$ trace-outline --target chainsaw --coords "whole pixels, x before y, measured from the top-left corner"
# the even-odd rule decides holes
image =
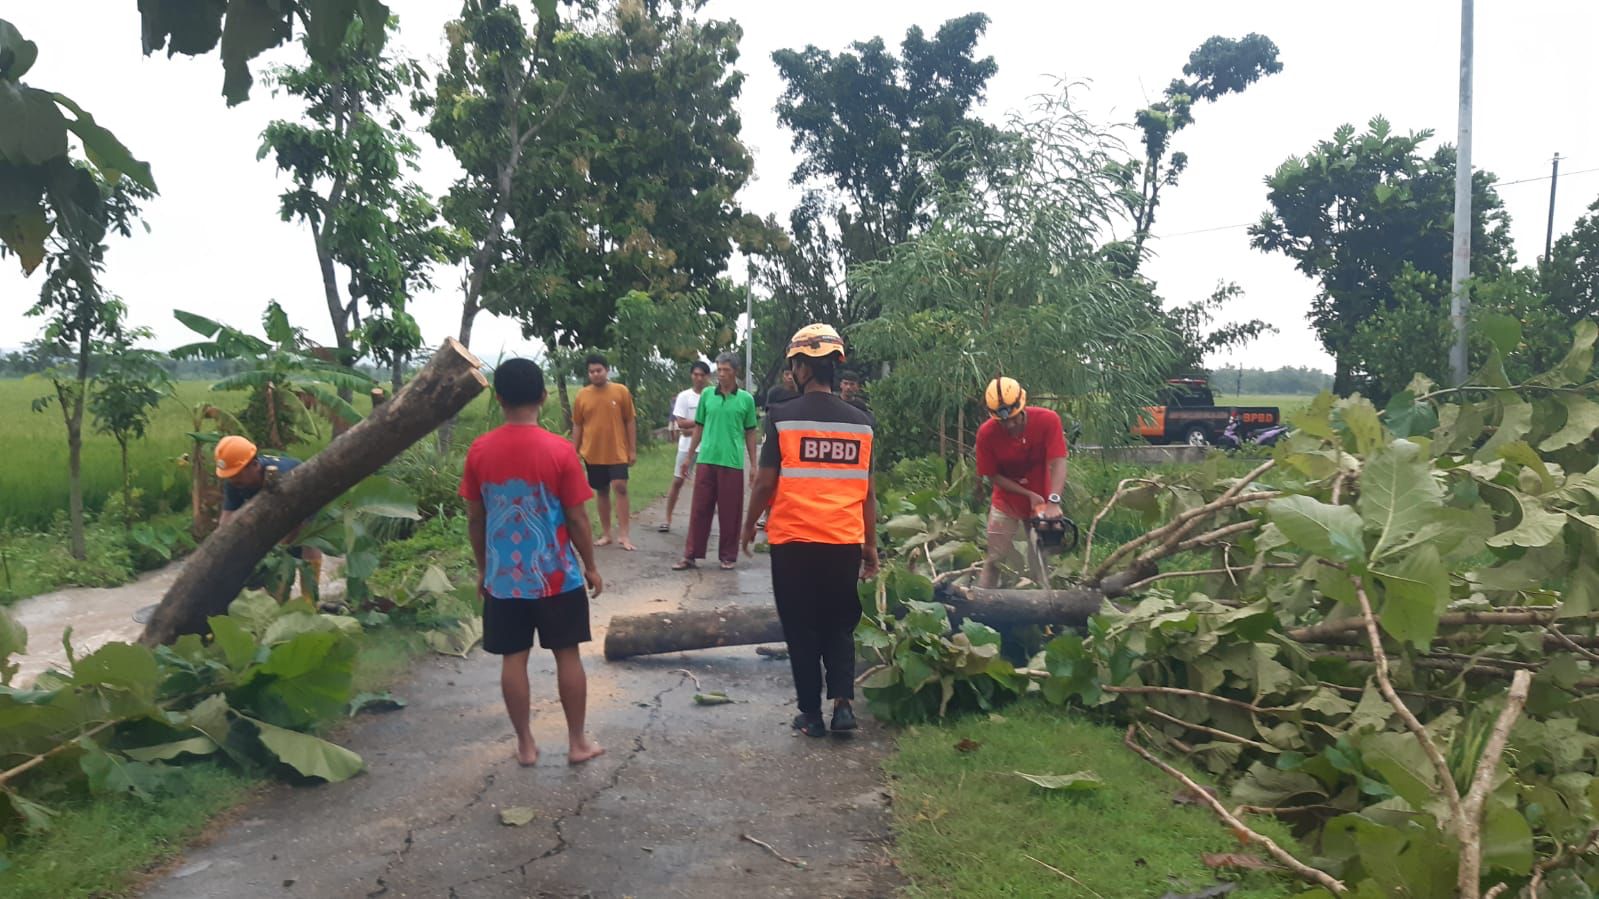
[[[1025,520],[1028,529],[1027,546],[1037,563],[1037,569],[1042,572],[1045,580],[1040,586],[1049,590],[1048,575],[1051,567],[1046,558],[1046,554],[1057,555],[1074,551],[1079,543],[1079,532],[1075,523],[1068,517],[1046,517],[1040,514],[1041,506],[1030,519]]]

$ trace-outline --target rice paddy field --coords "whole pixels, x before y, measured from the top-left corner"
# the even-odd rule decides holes
[[[54,405],[36,414],[30,407],[33,400],[50,392],[49,383],[32,379],[0,379],[0,518],[0,529],[40,530],[49,527],[56,516],[65,514],[68,503],[66,430],[59,410]],[[213,393],[209,382],[187,381],[176,384],[176,397],[165,400],[156,411],[148,436],[130,446],[130,465],[135,486],[144,492],[146,512],[181,508],[187,502],[189,473],[182,460],[192,445],[186,434],[194,429],[193,406],[203,401],[234,411],[245,405],[245,393]],[[109,497],[121,490],[117,444],[110,436],[95,434],[86,414],[82,470],[86,507],[91,513],[101,508]],[[462,435],[474,435],[487,414],[488,398],[477,399],[463,415]],[[290,448],[289,453],[303,458],[318,449],[328,439],[325,433],[322,439]]]

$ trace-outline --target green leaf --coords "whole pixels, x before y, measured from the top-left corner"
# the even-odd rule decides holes
[[[260,741],[280,761],[307,777],[316,777],[328,782],[340,782],[363,770],[364,762],[356,753],[320,738],[273,725],[256,719],[247,719],[256,727]]]
[[[214,638],[215,644],[222,650],[228,665],[236,672],[243,671],[254,659],[258,646],[251,634],[232,616],[214,616],[208,619]]]
[[[891,518],[879,528],[892,539],[901,541],[926,532],[928,525],[927,521],[917,514],[903,514]]]
[[[1370,401],[1363,397],[1356,395],[1336,402],[1335,408],[1344,427],[1354,441],[1353,451],[1362,456],[1368,455],[1376,450],[1383,442],[1383,430],[1379,414]]]
[[[1389,787],[1417,811],[1425,810],[1430,802],[1438,797],[1438,778],[1427,756],[1413,736],[1407,733],[1384,732],[1367,736],[1359,742],[1361,762],[1380,776]]]
[[[1482,827],[1482,861],[1485,869],[1496,869],[1519,875],[1530,874],[1534,858],[1533,835],[1531,828],[1520,812],[1511,804],[1490,801],[1485,806]]]
[[[1012,773],[1046,790],[1074,793],[1095,792],[1104,788],[1105,784],[1098,775],[1091,771],[1085,770],[1063,775],[1031,774],[1018,771]]]
[[[1366,527],[1379,534],[1369,556],[1374,563],[1383,559],[1393,547],[1422,528],[1444,504],[1442,490],[1433,478],[1429,464],[1422,456],[1419,445],[1406,440],[1396,440],[1368,459],[1360,478],[1360,496],[1356,504]]]
[[[1310,404],[1295,415],[1292,422],[1296,429],[1312,437],[1320,439],[1331,439],[1335,435],[1330,416],[1334,400],[1330,391],[1324,390],[1313,399]]]
[[[67,155],[66,121],[50,93],[15,82],[0,80],[0,131],[0,161],[19,166],[37,166]]]
[[[713,706],[717,705],[730,704],[735,701],[724,692],[716,691],[703,693],[695,693],[693,697],[694,704],[705,706]]]
[[[30,70],[37,58],[38,50],[35,42],[25,39],[17,28],[11,23],[0,19],[0,78],[18,81]],[[543,0],[553,7],[553,0]]]
[[[272,676],[263,680],[259,678],[252,686],[259,707],[257,712],[287,725],[304,726],[335,717],[344,711],[351,696],[352,662],[355,652],[354,642],[337,633],[324,631],[303,633],[273,647],[267,660],[259,669],[260,674]]]
[[[84,751],[79,760],[80,768],[84,772],[91,792],[95,795],[109,795],[130,794],[142,798],[148,798],[161,787],[165,771],[148,763],[127,758],[118,753],[108,752],[91,739],[81,739],[77,741]]]
[[[415,494],[401,482],[383,476],[376,476],[365,479],[334,502],[335,507],[374,516],[398,519],[420,520]]]
[[[1382,628],[1396,639],[1410,643],[1419,649],[1426,649],[1436,632],[1438,619],[1448,604],[1450,593],[1449,578],[1437,550],[1430,546],[1425,546],[1403,558],[1392,568],[1372,571],[1384,587],[1384,600],[1379,615]]]
[[[1564,513],[1546,510],[1536,499],[1506,488],[1505,492],[1520,507],[1521,513],[1520,521],[1512,528],[1489,538],[1486,542],[1488,546],[1497,547],[1515,546],[1530,547],[1541,547],[1549,544],[1560,537],[1568,518]]]
[[[519,806],[500,809],[499,817],[502,824],[507,826],[520,827],[525,826],[537,818],[537,811],[531,807]]]
[[[89,159],[111,183],[115,183],[119,175],[126,175],[152,192],[157,192],[157,187],[149,165],[135,158],[127,147],[110,131],[97,123],[94,118],[71,99],[59,93],[53,93],[54,100],[73,114],[76,118],[65,126],[79,138]]]
[[[1566,409],[1566,417],[1564,426],[1539,444],[1539,449],[1546,452],[1551,452],[1586,441],[1599,427],[1599,404],[1577,395],[1563,394],[1558,397],[1558,402]]]
[[[1499,424],[1493,435],[1477,452],[1475,458],[1479,461],[1490,461],[1500,458],[1500,453],[1505,446],[1525,438],[1531,428],[1533,407],[1530,403],[1518,398],[1503,404]]]
[[[421,579],[417,588],[418,592],[443,595],[451,593],[454,588],[444,571],[438,565],[430,565]]]
[[[1428,434],[1439,425],[1437,413],[1429,403],[1415,401],[1415,395],[1410,389],[1394,395],[1384,410],[1383,417],[1386,424],[1396,437],[1403,438]]]
[[[477,616],[457,621],[453,626],[427,632],[424,636],[424,642],[436,653],[465,658],[476,643],[482,639],[483,632],[482,619]]]
[[[1356,562],[1364,557],[1361,517],[1354,508],[1322,503],[1309,496],[1297,495],[1273,500],[1267,504],[1267,516],[1293,544],[1306,551],[1343,562]]]
[[[22,820],[24,829],[29,834],[36,835],[49,831],[53,824],[52,820],[57,813],[46,806],[25,798],[13,791],[6,789],[1,789],[13,809]]]
[[[394,695],[390,692],[385,691],[380,693],[368,692],[357,694],[349,703],[349,716],[353,717],[361,712],[368,710],[387,711],[399,709],[406,706],[407,702],[403,699]]]
[[[289,40],[291,36],[289,13],[274,0],[229,0],[221,37],[221,56],[224,68],[223,93],[231,107],[247,99],[253,80],[249,70],[249,62],[262,52]]]
[[[73,667],[73,681],[79,685],[104,685],[122,690],[144,702],[153,703],[160,680],[160,671],[154,655],[150,649],[141,645],[113,642],[78,660]]]
[[[228,615],[257,637],[263,635],[282,610],[278,602],[265,592],[253,590],[243,593],[228,605]]]
[[[213,740],[206,736],[199,736],[182,740],[150,746],[123,750],[124,754],[133,759],[144,762],[167,761],[184,754],[202,756],[215,753],[219,747]]]
[[[1479,331],[1491,341],[1502,356],[1510,356],[1522,339],[1522,326],[1520,320],[1510,315],[1502,313],[1491,313],[1481,317],[1477,324]]]

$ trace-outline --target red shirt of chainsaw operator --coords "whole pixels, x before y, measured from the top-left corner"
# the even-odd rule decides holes
[[[976,472],[981,477],[1003,476],[1044,499],[1050,494],[1048,475],[1049,462],[1070,455],[1061,419],[1057,413],[1043,407],[1025,406],[1024,429],[1019,437],[1012,436],[998,419],[990,418],[979,427],[976,437]],[[1028,519],[1035,514],[1027,497],[1004,489],[996,484],[992,496],[993,507],[1017,519]]]

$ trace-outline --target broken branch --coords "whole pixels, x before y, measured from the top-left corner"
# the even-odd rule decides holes
[[[794,867],[801,869],[806,868],[806,863],[783,855],[769,844],[746,833],[740,834],[740,839],[762,847],[779,860]]]
[[[1494,775],[1508,742],[1509,734],[1527,701],[1531,682],[1531,673],[1523,670],[1516,672],[1507,693],[1505,706],[1501,711],[1477,765],[1470,787],[1460,807],[1460,816],[1457,820],[1457,833],[1461,846],[1461,858],[1458,870],[1457,888],[1461,896],[1470,898],[1478,894],[1481,873],[1482,847],[1481,829],[1484,804],[1493,785]]]
[[[1141,757],[1183,785],[1225,823],[1240,840],[1260,845],[1274,858],[1302,878],[1315,883],[1338,895],[1347,894],[1347,886],[1329,874],[1300,861],[1270,838],[1255,831],[1227,810],[1214,796],[1180,771],[1163,761],[1139,744],[1135,737],[1136,726],[1130,724],[1124,736],[1124,744]]]

